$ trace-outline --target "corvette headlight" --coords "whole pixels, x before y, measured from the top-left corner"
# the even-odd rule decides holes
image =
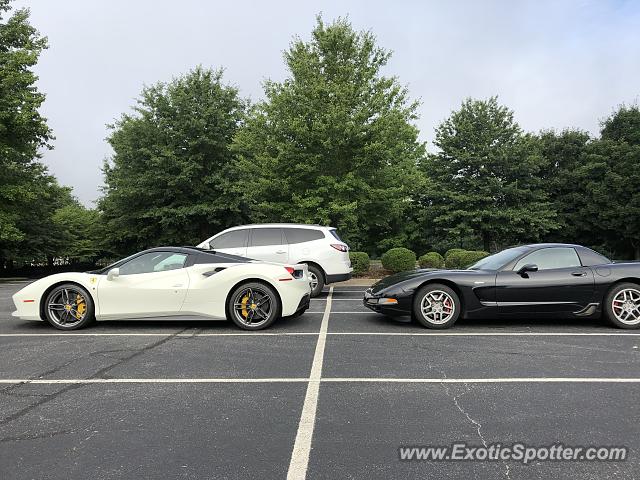
[[[398,304],[398,300],[394,298],[382,298],[378,299],[378,304],[383,305],[387,305]]]

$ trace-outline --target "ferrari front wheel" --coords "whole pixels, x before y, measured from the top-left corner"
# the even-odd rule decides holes
[[[435,329],[443,329],[451,327],[457,320],[461,313],[461,302],[456,292],[448,286],[441,284],[429,284],[419,289],[415,296],[413,303],[413,318],[419,323],[425,327]]]
[[[76,284],[63,284],[56,287],[48,293],[45,299],[44,312],[46,321],[54,327],[61,330],[73,330],[82,328],[93,322],[95,318],[94,304],[91,296],[85,289]]]
[[[234,290],[229,298],[227,309],[227,316],[235,325],[242,329],[249,330],[260,330],[268,327],[281,315],[281,306],[279,298],[276,292],[272,287],[262,283],[254,282],[241,285]]]

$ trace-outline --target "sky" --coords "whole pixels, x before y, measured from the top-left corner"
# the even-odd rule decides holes
[[[500,102],[514,110],[516,119],[525,130],[580,128],[597,136],[600,122],[612,113],[617,105],[637,102],[640,96],[640,1],[636,0],[426,1],[257,1],[71,0],[16,0],[13,6],[31,9],[31,22],[50,42],[35,70],[39,77],[38,87],[47,97],[41,110],[55,134],[54,149],[43,153],[43,160],[61,184],[73,187],[74,194],[87,206],[93,206],[103,183],[102,164],[112,153],[107,141],[108,125],[132,108],[144,85],[167,81],[199,65],[225,69],[225,81],[239,88],[242,95],[254,101],[261,99],[264,79],[281,80],[288,76],[282,56],[295,36],[308,40],[318,13],[327,21],[346,15],[357,30],[372,30],[380,46],[394,53],[383,74],[396,76],[409,89],[412,98],[421,100],[419,125],[422,141],[432,141],[434,128],[468,97],[485,98],[498,94]]]

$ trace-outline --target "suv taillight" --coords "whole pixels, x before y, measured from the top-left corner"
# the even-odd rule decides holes
[[[331,247],[342,252],[346,252],[348,251],[348,247],[346,245],[342,244],[331,244]]]

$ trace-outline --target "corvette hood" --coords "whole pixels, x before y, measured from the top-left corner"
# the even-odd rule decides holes
[[[376,293],[384,289],[397,284],[417,278],[421,278],[433,276],[445,276],[454,273],[458,274],[463,273],[473,274],[477,271],[469,270],[449,270],[428,268],[426,269],[420,269],[402,272],[391,275],[380,280],[372,286],[372,293]]]

